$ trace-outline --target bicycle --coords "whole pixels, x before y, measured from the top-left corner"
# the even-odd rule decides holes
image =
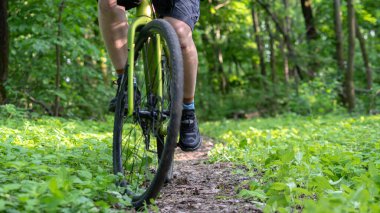
[[[125,68],[127,75],[123,75],[117,95],[117,99],[114,122],[113,141],[113,172],[121,177],[117,183],[132,199],[133,206],[137,208],[149,203],[157,196],[165,181],[170,181],[172,175],[174,152],[177,142],[182,110],[183,88],[183,66],[181,50],[176,32],[168,22],[162,19],[157,19],[151,0],[144,0],[136,9],[136,20],[130,25],[128,35],[128,62]]]

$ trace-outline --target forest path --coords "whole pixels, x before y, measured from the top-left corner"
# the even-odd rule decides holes
[[[223,163],[207,164],[208,152],[214,145],[213,141],[208,138],[204,138],[202,146],[197,152],[184,152],[177,148],[175,153],[174,176],[174,180],[169,184],[164,186],[156,203],[161,212],[262,212],[255,205],[247,201],[236,196],[237,187],[248,178],[232,174],[232,164],[228,163]]]

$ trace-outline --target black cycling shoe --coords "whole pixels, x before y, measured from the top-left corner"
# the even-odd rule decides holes
[[[122,75],[118,76],[118,78],[116,82],[117,86],[117,89],[115,97],[111,99],[109,103],[108,110],[110,112],[115,112],[117,99],[117,92],[119,91],[120,83],[121,85],[122,76],[120,76]]]
[[[178,145],[183,151],[194,151],[198,149],[201,146],[202,140],[199,130],[196,117],[195,116],[195,110],[190,110],[184,109],[182,112],[180,131],[180,137]]]

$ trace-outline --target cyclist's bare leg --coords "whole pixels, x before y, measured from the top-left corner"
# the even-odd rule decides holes
[[[194,99],[195,90],[197,73],[198,67],[198,59],[197,52],[192,36],[192,31],[190,26],[186,23],[177,19],[170,17],[164,17],[174,28],[178,36],[181,46],[184,65],[184,95],[183,108],[181,120],[179,143],[178,144],[180,148],[184,151],[194,151],[198,149],[201,145],[202,141],[198,126],[197,120],[195,116]]]
[[[164,19],[168,21],[174,28],[178,36],[182,50],[183,59],[184,65],[184,103],[188,103],[193,102],[195,93],[196,80],[198,67],[198,59],[197,50],[192,37],[192,31],[189,25],[182,21],[171,17],[164,17]]]
[[[125,8],[117,5],[117,0],[98,0],[99,18],[99,23],[102,35],[109,55],[111,59],[112,63],[118,74],[121,74],[127,61],[127,43],[128,25],[127,20],[125,14]]]

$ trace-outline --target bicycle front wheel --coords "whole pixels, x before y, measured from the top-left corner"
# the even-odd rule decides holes
[[[177,142],[182,109],[183,89],[183,68],[182,55],[177,35],[171,25],[164,20],[158,19],[149,23],[141,29],[135,43],[135,63],[128,66],[134,66],[134,109],[132,117],[127,118],[125,110],[127,101],[126,90],[127,85],[125,78],[119,91],[115,113],[113,147],[113,161],[114,173],[123,175],[118,184],[123,187],[132,198],[132,204],[137,208],[150,203],[158,195],[171,168],[175,149]]]

